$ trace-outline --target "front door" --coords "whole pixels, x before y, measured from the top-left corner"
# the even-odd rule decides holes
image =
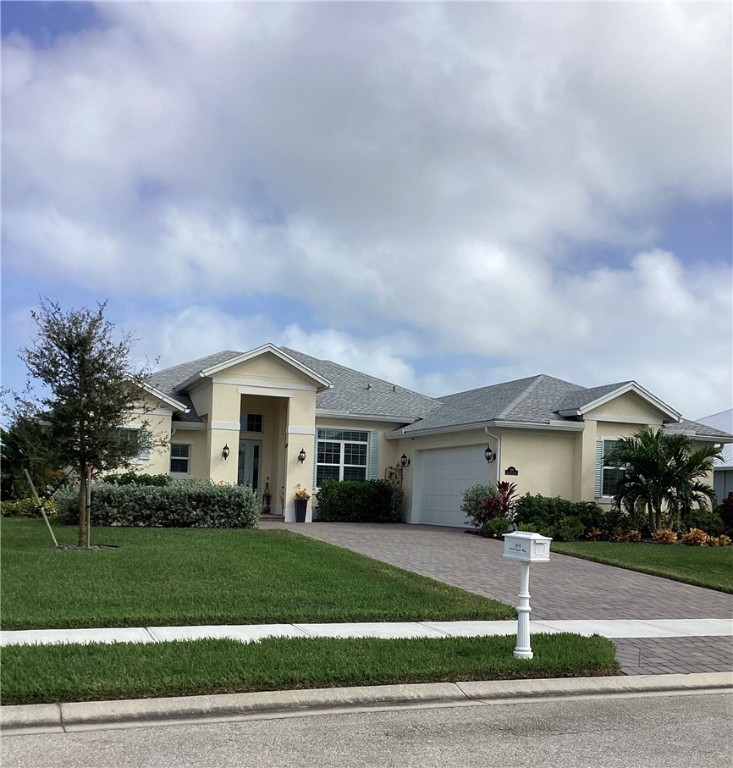
[[[256,491],[259,491],[260,460],[262,449],[262,441],[240,439],[239,449],[238,480],[238,485],[248,485]]]

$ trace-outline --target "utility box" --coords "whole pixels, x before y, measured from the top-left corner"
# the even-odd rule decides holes
[[[550,547],[551,538],[532,532],[517,531],[504,535],[504,549],[503,556],[506,558],[528,563],[549,561]]]

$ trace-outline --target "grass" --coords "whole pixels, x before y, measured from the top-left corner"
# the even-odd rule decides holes
[[[724,592],[733,593],[733,547],[714,548],[710,547],[694,547],[682,545],[663,545],[647,543],[577,542],[553,542],[552,548],[555,552],[642,572]]]
[[[357,554],[285,531],[113,528],[93,528],[91,543],[113,545],[118,548],[98,551],[58,551],[53,549],[47,530],[41,520],[3,518],[2,523],[2,625],[4,629],[314,622],[449,620],[490,620],[516,617],[514,608]],[[76,528],[57,525],[56,532],[59,543],[75,543]]]
[[[388,640],[369,639],[273,638],[246,645],[232,640],[206,640],[152,644],[13,646],[4,648],[1,675],[2,703],[6,705],[274,690],[380,684],[605,675],[618,672],[613,643],[605,638],[560,634],[533,637],[534,660],[513,659],[514,637],[498,637]]]

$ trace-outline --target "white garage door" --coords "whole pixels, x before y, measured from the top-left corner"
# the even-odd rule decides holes
[[[419,469],[415,478],[418,486],[415,490],[415,498],[417,502],[417,515],[413,518],[414,522],[433,525],[466,527],[466,517],[460,509],[464,491],[471,485],[488,482],[488,467],[483,452],[485,447],[476,445],[468,447],[450,448],[419,451],[416,456],[419,463]]]

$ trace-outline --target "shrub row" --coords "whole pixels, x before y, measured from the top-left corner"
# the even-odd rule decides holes
[[[347,481],[323,480],[317,496],[318,519],[330,522],[399,522],[402,517],[402,503],[403,491],[385,480]]]
[[[34,498],[24,498],[19,500],[0,501],[0,514],[4,517],[41,517],[41,514]],[[56,503],[51,499],[43,499],[42,503],[48,517],[56,517],[58,513]]]
[[[132,485],[145,486],[164,487],[169,485],[174,482],[171,476],[166,474],[149,475],[132,472],[127,472],[119,474],[111,474],[105,476],[103,482],[114,485]]]
[[[190,480],[172,483],[164,486],[134,485],[117,485],[103,481],[93,483],[91,490],[91,525],[133,527],[254,528],[259,520],[260,508],[258,497],[251,488],[240,486],[218,485],[205,481]],[[72,491],[62,491],[57,496],[60,521],[67,524],[78,524],[78,495]]]
[[[595,502],[573,502],[557,497],[548,497],[526,494],[516,502],[514,523],[519,530],[531,530],[553,538],[558,541],[571,541],[583,538],[609,539],[618,534],[625,528],[625,522],[622,515],[606,512]]]

